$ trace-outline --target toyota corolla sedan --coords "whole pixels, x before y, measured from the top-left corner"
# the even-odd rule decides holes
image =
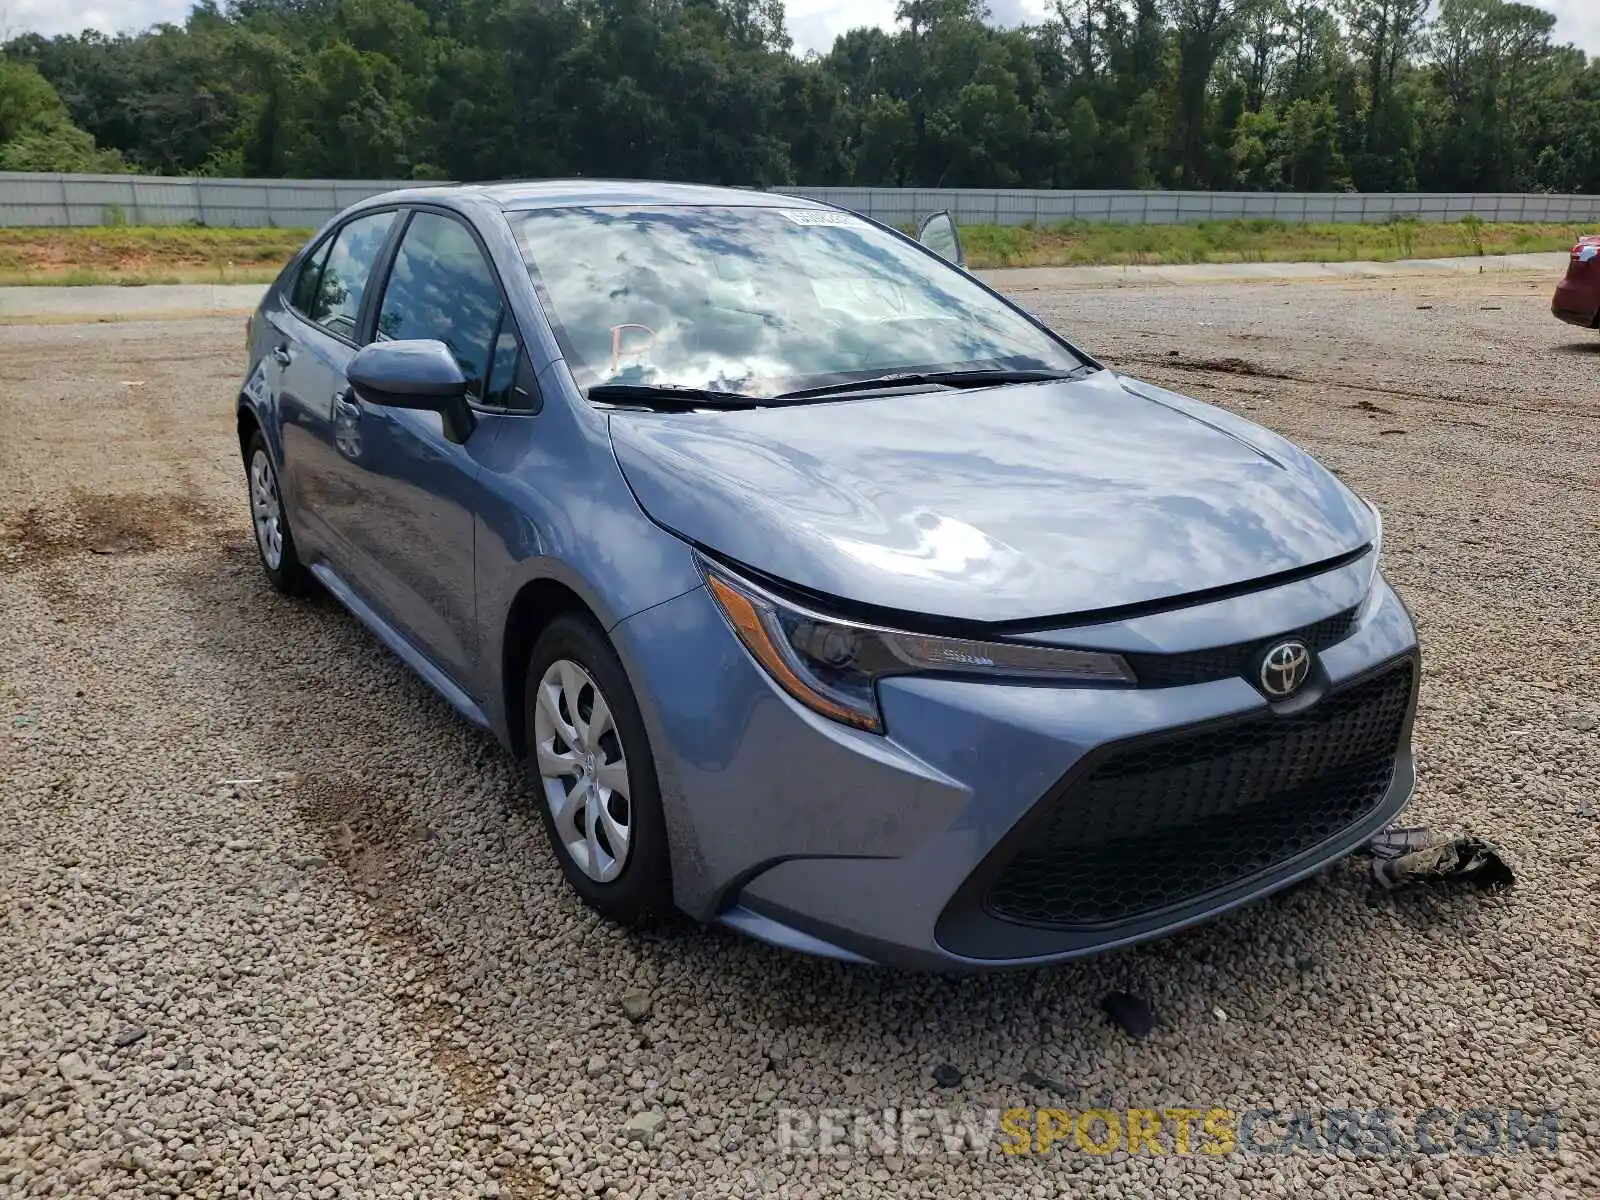
[[[1380,515],[1299,448],[1244,419],[1108,369],[965,272],[954,223],[940,215],[916,238],[817,202],[737,189],[582,181],[396,191],[340,214],[287,266],[251,319],[237,421],[261,563],[272,585],[290,592],[317,581],[458,710],[526,761],[554,856],[584,902],[626,924],[680,911],[783,946],[844,959],[951,969],[1046,963],[1179,930],[1285,887],[1353,851],[1402,810],[1414,786],[1410,736],[1419,669],[1414,624],[1380,572]]]

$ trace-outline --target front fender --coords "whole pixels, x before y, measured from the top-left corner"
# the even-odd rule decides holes
[[[480,461],[484,499],[475,524],[476,589],[482,656],[491,673],[486,711],[497,734],[506,745],[513,744],[507,718],[509,689],[521,681],[503,678],[509,625],[523,589],[548,580],[573,593],[608,633],[626,618],[700,586],[701,580],[688,545],[650,520],[638,505],[616,462],[604,416],[580,401],[581,410],[542,379],[549,401],[538,415],[508,414],[484,417],[498,425]]]

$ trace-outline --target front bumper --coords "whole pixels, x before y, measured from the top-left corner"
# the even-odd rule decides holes
[[[911,967],[964,969],[1049,963],[1173,932],[1287,886],[1355,850],[1404,808],[1414,783],[1409,731],[1415,702],[1416,641],[1412,620],[1381,578],[1350,633],[1320,653],[1320,681],[1303,696],[1274,708],[1241,676],[1161,688],[1047,687],[907,676],[879,685],[887,736],[847,729],[799,707],[771,684],[729,632],[709,598],[700,589],[624,621],[614,632],[645,709],[667,809],[677,901],[693,917],[718,920],[764,940],[812,953]],[[1149,738],[1304,714],[1402,662],[1412,668],[1390,774],[1349,819],[1205,892],[1091,922],[1030,923],[995,915],[991,886],[1047,810],[1081,802],[1083,771],[1116,750]],[[1135,651],[1184,651],[1269,636],[1359,603],[1367,576],[1359,564],[1264,592],[1040,639]]]

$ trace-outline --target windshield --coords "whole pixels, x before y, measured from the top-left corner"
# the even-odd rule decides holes
[[[764,395],[891,373],[986,369],[1074,370],[1083,364],[1070,350],[951,267],[859,217],[829,210],[728,207],[652,206],[549,209],[510,214],[526,263],[569,365],[581,387],[615,383],[706,389]]]

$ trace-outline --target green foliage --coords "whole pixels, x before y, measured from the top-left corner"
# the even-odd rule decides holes
[[[1350,191],[1351,181],[1339,142],[1338,115],[1330,100],[1305,98],[1292,101],[1283,113],[1269,107],[1257,112],[1247,112],[1241,117],[1232,149],[1238,186],[1251,190]]]
[[[1385,222],[1385,226],[1393,240],[1394,256],[1400,258],[1414,258],[1418,232],[1420,223],[1415,216],[1407,214],[1397,214],[1392,216]]]
[[[33,67],[0,59],[0,145],[30,131],[50,127],[67,121],[66,110],[49,82]]]
[[[0,171],[71,172],[118,172],[126,169],[119,153],[99,150],[92,135],[73,125],[56,91],[35,67],[0,58]]]
[[[1501,0],[1227,0],[1055,0],[1049,20],[1017,30],[988,25],[981,0],[902,0],[895,30],[852,29],[822,55],[794,56],[780,0],[236,0],[224,7],[202,0],[184,21],[135,34],[16,38],[0,58],[0,148],[0,161],[116,166],[199,175],[480,179],[560,175],[666,177],[755,186],[845,184],[1107,188],[1174,186],[1263,190],[1600,190],[1600,67],[1572,48],[1552,45],[1553,17],[1536,6]]]
[[[245,157],[241,148],[219,146],[213,150],[198,167],[186,173],[196,176],[214,178],[237,178],[246,175]]]
[[[963,226],[962,235],[970,266],[977,268],[1020,266],[1379,260],[1407,257],[1445,257],[1463,254],[1463,226],[1453,223],[1424,224],[1409,218],[1381,225],[1295,224],[1272,220],[1205,221],[1181,225],[1125,225],[1069,221],[1043,230],[1030,227]],[[1477,233],[1485,254],[1564,249],[1571,245],[1577,231],[1563,226],[1480,223]]]

